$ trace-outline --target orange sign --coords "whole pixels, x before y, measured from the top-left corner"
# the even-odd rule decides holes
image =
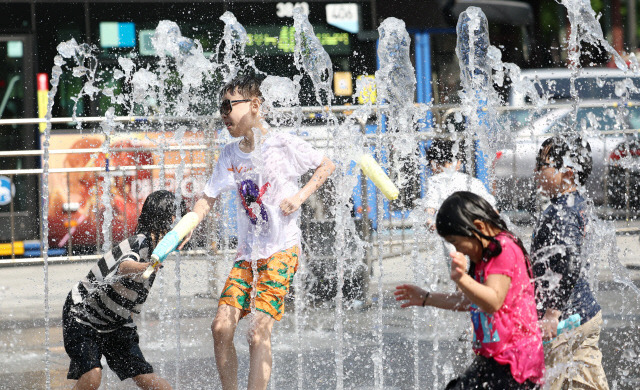
[[[336,96],[351,96],[353,93],[352,76],[351,72],[335,72],[333,80],[334,80],[334,92]]]

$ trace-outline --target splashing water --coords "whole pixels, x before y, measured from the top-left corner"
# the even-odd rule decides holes
[[[638,299],[640,299],[640,290],[629,277],[628,271],[620,262],[618,255],[619,250],[616,244],[616,230],[615,226],[611,221],[607,221],[597,218],[595,210],[589,210],[590,226],[585,243],[585,248],[584,252],[588,258],[589,269],[584,270],[592,284],[597,284],[597,278],[602,269],[608,269],[613,275],[613,280],[621,286],[628,288],[633,291]]]
[[[462,111],[466,117],[466,138],[470,140],[477,138],[478,147],[476,169],[485,164],[485,156],[491,156],[495,155],[499,133],[497,129],[497,121],[495,115],[495,107],[499,106],[499,98],[492,85],[492,78],[489,51],[490,47],[488,25],[486,17],[480,8],[470,7],[459,15],[456,31],[458,36],[457,40],[456,51],[459,61],[462,89],[459,93],[462,105]],[[490,167],[482,167],[489,172],[485,173],[477,169],[479,178],[487,178],[489,182],[493,182],[493,173]],[[467,155],[473,155],[473,142],[467,142],[468,149]]]
[[[239,69],[243,66],[246,59],[244,52],[248,39],[245,28],[239,23],[233,13],[226,11],[220,18],[225,24],[223,36],[218,46],[218,53],[221,44],[224,43],[224,52],[223,63],[226,67],[227,71],[224,76],[223,81],[227,82],[233,79],[238,73]],[[250,61],[248,65],[254,65]]]
[[[463,89],[476,90],[483,90],[490,86],[491,78],[490,66],[487,60],[488,51],[490,46],[488,28],[488,22],[485,15],[479,7],[468,7],[465,11],[460,14],[456,28],[457,36],[456,54],[460,62],[460,70],[461,84]]]
[[[572,75],[570,81],[570,91],[574,104],[573,111],[570,116],[574,122],[577,117],[578,92],[576,88],[575,82],[580,72],[581,66],[580,62],[581,46],[581,42],[585,42],[593,45],[602,47],[613,57],[616,67],[624,71],[630,70],[625,61],[621,56],[609,43],[603,36],[603,32],[589,1],[587,0],[561,0],[560,4],[564,5],[567,10],[569,21],[571,26],[570,33],[567,43],[568,55],[568,66],[572,71]],[[632,58],[634,59],[632,69],[638,69],[634,54]],[[620,88],[616,85],[616,89]]]
[[[302,123],[302,112],[298,101],[298,97],[300,92],[300,85],[295,83],[290,78],[275,76],[267,76],[263,81],[260,87],[261,94],[264,100],[261,108],[264,118],[275,127],[292,125],[296,128],[300,127]]]
[[[180,29],[176,23],[172,21],[164,20],[159,22],[151,39],[153,45],[157,55],[162,58],[168,55],[182,60],[183,62],[185,58],[184,55],[190,55],[199,49],[199,45],[194,41],[188,38],[182,36]]]
[[[378,29],[380,42],[378,48],[378,54],[380,61],[380,69],[375,73],[378,84],[378,95],[382,100],[386,100],[391,107],[390,113],[394,114],[403,112],[405,107],[413,106],[416,84],[415,72],[410,60],[410,53],[411,41],[403,21],[395,18],[388,18],[383,21]],[[405,122],[399,122],[396,127],[401,128],[409,125],[407,118],[399,118]]]
[[[59,54],[54,57],[54,64],[51,74],[51,88],[48,95],[46,118],[47,122],[42,143],[43,157],[42,192],[43,196],[42,211],[42,247],[44,282],[44,319],[45,337],[44,341],[45,353],[44,361],[45,375],[45,384],[46,388],[50,388],[51,384],[50,363],[50,323],[49,280],[49,260],[48,256],[49,248],[49,225],[48,221],[49,213],[49,156],[50,138],[52,126],[51,122],[55,96],[59,85],[60,77],[63,73],[62,68],[66,63],[65,59],[77,56],[78,46],[74,38],[58,45],[57,50]]]
[[[411,155],[415,149],[413,134],[416,124],[414,104],[414,99],[416,87],[416,81],[415,72],[410,59],[411,40],[402,20],[390,17],[384,20],[378,28],[379,35],[378,54],[380,66],[375,75],[377,85],[378,103],[388,105],[387,117],[389,130],[388,136],[394,138],[394,145],[401,156]]]
[[[113,211],[111,203],[111,174],[109,168],[109,157],[107,157],[106,171],[101,182],[101,200],[105,208],[103,215],[102,232],[104,239],[102,247],[102,252],[105,253],[111,250],[112,244],[112,233]],[[101,124],[101,128],[105,136],[105,141],[102,146],[103,152],[105,156],[110,156],[110,144],[111,138],[114,134],[114,130],[117,126],[114,120],[114,115],[115,109],[111,106],[105,114],[105,119]]]
[[[310,77],[316,92],[316,99],[319,104],[323,104],[323,96],[325,97],[327,104],[330,104],[333,97],[332,87],[333,75],[333,67],[329,56],[316,36],[313,28],[308,19],[302,7],[295,7],[293,11],[295,35],[294,61],[298,70],[303,70]]]
[[[218,66],[211,63],[204,55],[203,49],[199,41],[183,37],[178,26],[175,22],[163,20],[159,23],[151,40],[162,68],[159,78],[165,82],[161,85],[166,85],[166,81],[172,77],[172,72],[167,66],[168,57],[172,58],[180,77],[181,85],[181,90],[177,98],[171,100],[176,102],[172,114],[179,116],[193,115],[193,96],[197,96],[205,79],[215,71]],[[132,82],[137,93],[133,95],[135,102],[142,105],[146,101],[157,102],[158,98],[165,99],[161,96],[145,96],[147,90],[155,91],[159,86],[158,80],[153,73],[141,68],[133,77]]]
[[[334,208],[335,223],[334,230],[336,235],[333,250],[336,257],[336,271],[337,281],[335,302],[336,312],[333,328],[337,336],[337,341],[334,351],[335,372],[337,389],[344,389],[344,361],[345,357],[344,344],[344,309],[343,292],[345,268],[344,264],[347,248],[345,228],[346,219],[343,211],[349,200],[350,191],[353,187],[340,191],[348,179],[345,174],[351,160],[348,154],[344,153],[340,146],[345,146],[346,142],[335,145],[330,155],[336,165],[333,181],[337,195]],[[293,11],[295,35],[294,60],[297,69],[306,73],[310,78],[314,88],[317,102],[322,105],[324,96],[328,105],[331,105],[333,98],[332,84],[333,74],[333,67],[330,57],[316,36],[307,15],[302,7],[295,7]],[[328,132],[334,140],[341,138],[345,133],[341,131],[346,125],[338,126],[336,117],[329,108],[325,117]],[[294,79],[294,85],[299,85],[301,77],[297,75]]]
[[[567,43],[569,55],[569,67],[579,67],[580,61],[580,55],[581,41],[592,44],[596,46],[601,46],[610,54],[614,57],[614,61],[617,67],[622,70],[628,70],[628,66],[624,60],[609,43],[604,37],[601,26],[596,17],[595,11],[592,8],[589,0],[561,0],[560,2],[567,10],[571,28],[570,35]]]
[[[517,91],[525,97],[527,101],[530,101],[534,109],[538,110],[549,103],[549,98],[544,94],[541,95],[536,88],[533,81],[523,77],[520,67],[512,63],[506,63],[502,62],[502,54],[500,50],[491,44],[487,50],[487,58],[488,64],[493,71],[492,80],[496,86],[501,87],[504,85],[505,76],[509,77],[511,85],[510,88]]]
[[[243,55],[248,35],[229,11],[220,18],[225,24],[224,36],[218,47],[224,46],[224,58],[219,63],[205,58],[200,42],[182,36],[176,23],[164,21],[159,24],[153,42],[158,60],[158,67],[139,68],[135,59],[120,57],[114,75],[132,88],[130,94],[115,93],[113,87],[97,88],[96,61],[89,47],[70,41],[60,45],[53,72],[49,119],[56,87],[66,58],[86,65],[74,66],[71,72],[74,77],[85,78],[82,95],[93,99],[101,91],[115,105],[123,105],[131,114],[195,116],[202,112],[197,109],[199,89],[215,74],[225,81],[232,79],[244,65],[252,62]],[[374,149],[381,161],[384,153],[381,133],[373,147],[360,131],[374,111],[370,104],[357,106],[341,123],[332,115],[327,116],[326,136],[332,144],[330,153],[337,166],[334,181],[336,200],[333,210],[335,217],[335,239],[334,246],[338,284],[334,311],[324,320],[331,323],[325,338],[331,338],[335,370],[329,374],[335,377],[336,388],[349,388],[351,343],[356,342],[347,329],[354,322],[346,309],[342,290],[345,274],[357,271],[369,247],[357,235],[354,220],[349,216],[350,196],[359,179],[349,171],[352,158]],[[547,101],[538,95],[533,84],[523,81],[516,65],[501,63],[501,52],[490,44],[480,14],[472,11],[465,20],[467,30],[461,30],[460,52],[463,87],[462,95],[466,118],[471,118],[468,132],[483,139],[482,150],[490,150],[498,144],[493,134],[493,119],[482,114],[498,104],[490,83],[500,84],[505,74],[540,107]],[[390,143],[399,153],[386,161],[398,162],[397,155],[411,155],[414,163],[425,163],[414,155],[416,118],[424,116],[425,108],[416,109],[414,105],[415,77],[409,54],[410,40],[403,21],[389,18],[381,24],[379,53],[381,68],[377,73],[379,108],[385,110],[389,132],[384,136],[398,140]],[[295,66],[311,78],[318,102],[331,104],[333,67],[330,58],[319,43],[307,18],[301,11],[295,11],[296,32]],[[285,126],[302,127],[302,112],[299,106],[300,75],[292,79],[268,76],[261,88],[265,100],[263,106],[266,120],[275,127]],[[388,371],[386,365],[390,359],[399,359],[388,352],[389,342],[382,336],[386,323],[398,313],[383,312],[382,253],[380,248],[377,312],[372,311],[358,327],[371,327],[371,362],[375,379],[365,387],[385,388],[398,373]],[[178,299],[175,307],[163,298],[159,337],[153,337],[156,346],[163,351],[170,347],[164,335],[173,329],[178,360],[182,360],[181,317],[181,267],[178,259],[175,270]],[[421,245],[429,234],[421,223],[425,216],[417,212],[414,216],[415,235],[411,253],[414,283],[427,281],[434,287],[442,264],[429,262]],[[420,375],[426,370],[420,357],[426,325],[432,317],[445,322],[441,312],[412,310],[413,388],[425,387]],[[439,342],[438,331],[450,334],[453,330],[433,327],[430,336],[433,343],[431,370],[435,382],[426,382],[437,386],[455,373],[449,361],[442,367],[444,343]],[[308,307],[296,296],[295,328],[297,341],[309,336],[309,317],[302,312]],[[306,357],[298,347],[297,388],[305,388],[308,367],[315,367],[312,357]],[[113,109],[109,109],[101,128],[108,140],[117,130]],[[180,76],[180,88],[178,94],[170,95],[165,89],[173,70]],[[180,150],[180,166],[176,173],[176,181],[184,177],[184,150]],[[188,127],[179,127],[170,137],[180,142]],[[370,79],[358,80],[357,91],[367,89]],[[111,207],[107,185],[102,192],[104,205]],[[232,234],[226,221],[222,238],[227,241]],[[155,289],[164,296],[165,288],[161,276]],[[48,141],[44,141],[44,165],[48,167]],[[378,197],[376,207],[379,215],[384,214],[382,199]],[[160,372],[164,372],[170,362],[163,356]],[[616,278],[624,283],[624,270],[618,269]],[[43,193],[48,195],[46,173],[43,177]],[[102,233],[108,235],[104,228],[111,220],[106,212]],[[378,235],[389,231],[386,226],[378,226]],[[164,133],[169,127],[161,120],[159,129]],[[262,165],[258,146],[255,163]],[[397,165],[388,163],[389,171],[398,170]],[[105,141],[103,153],[111,152]],[[622,85],[621,94],[632,86]],[[45,279],[48,273],[45,249]],[[45,297],[46,315],[48,319],[48,301]],[[484,108],[478,109],[478,101],[484,102]],[[256,138],[256,146],[265,139]],[[296,290],[302,290],[297,278]],[[283,372],[282,376],[291,376],[291,372]],[[304,358],[312,361],[305,366]],[[44,138],[50,134],[50,124]],[[497,72],[492,80],[491,70]],[[345,258],[356,259],[348,263]],[[44,220],[47,230],[45,207]]]

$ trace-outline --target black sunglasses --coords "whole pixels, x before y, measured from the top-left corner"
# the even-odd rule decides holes
[[[248,102],[252,100],[253,99],[248,99],[232,100],[226,99],[222,101],[220,106],[219,111],[221,115],[227,115],[231,113],[232,109],[232,105],[233,103],[242,102]]]

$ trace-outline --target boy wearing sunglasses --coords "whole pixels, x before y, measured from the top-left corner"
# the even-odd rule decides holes
[[[236,78],[223,87],[221,95],[220,115],[231,136],[239,139],[225,146],[201,197],[196,203],[193,210],[201,221],[208,213],[223,191],[235,191],[238,197],[239,205],[237,216],[238,232],[237,256],[220,298],[217,313],[211,327],[214,340],[214,354],[223,389],[238,389],[237,375],[238,363],[233,338],[239,320],[249,314],[250,324],[247,337],[250,348],[250,360],[248,389],[266,389],[271,373],[271,333],[274,323],[282,318],[284,310],[284,300],[297,269],[301,234],[298,224],[301,204],[324,183],[336,168],[331,160],[300,138],[271,129],[261,115],[262,96],[260,90],[262,79],[254,75],[244,75]],[[300,177],[311,169],[315,171],[310,180],[300,189],[298,184]]]
[[[543,141],[537,157],[535,171],[536,181],[541,194],[550,199],[550,204],[541,214],[534,230],[531,250],[533,270],[536,282],[537,303],[543,340],[548,341],[544,346],[547,384],[551,390],[570,388],[607,390],[608,386],[606,376],[602,366],[602,354],[598,345],[603,320],[601,310],[587,279],[588,262],[582,249],[588,239],[590,214],[590,203],[580,192],[592,170],[591,146],[577,135],[558,135]],[[558,323],[576,314],[580,316],[580,326],[570,332],[558,334]]]

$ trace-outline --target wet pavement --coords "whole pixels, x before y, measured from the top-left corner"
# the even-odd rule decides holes
[[[346,304],[344,310],[336,310],[332,302],[312,304],[293,299],[287,302],[287,316],[273,328],[273,374],[269,389],[375,389],[440,389],[467,365],[471,358],[469,318],[463,313],[453,313],[432,309],[399,309],[392,297],[393,285],[414,279],[409,263],[398,257],[387,257],[382,262],[382,277],[375,267],[370,286],[370,305],[359,302]],[[179,268],[174,260],[169,260],[162,271],[163,276],[154,286],[144,311],[137,319],[143,352],[156,370],[177,389],[219,389],[209,328],[217,303],[215,297],[231,263],[229,259],[199,257],[181,258]],[[68,360],[63,348],[60,324],[62,303],[71,286],[89,270],[91,263],[49,264],[47,284],[49,312],[46,316],[43,266],[0,267],[0,389],[56,389],[71,388],[74,382],[65,379]],[[612,389],[640,389],[640,369],[636,363],[640,354],[640,304],[636,292],[618,281],[620,275],[640,287],[640,242],[637,235],[617,236],[621,267],[616,276],[605,264],[601,266],[594,283],[598,299],[603,309],[604,324],[601,340],[605,369]],[[242,321],[236,336],[241,387],[246,385],[248,366],[247,321]],[[105,369],[102,389],[129,389],[135,387],[132,381],[120,382],[112,371]],[[451,288],[443,281],[442,288]]]

